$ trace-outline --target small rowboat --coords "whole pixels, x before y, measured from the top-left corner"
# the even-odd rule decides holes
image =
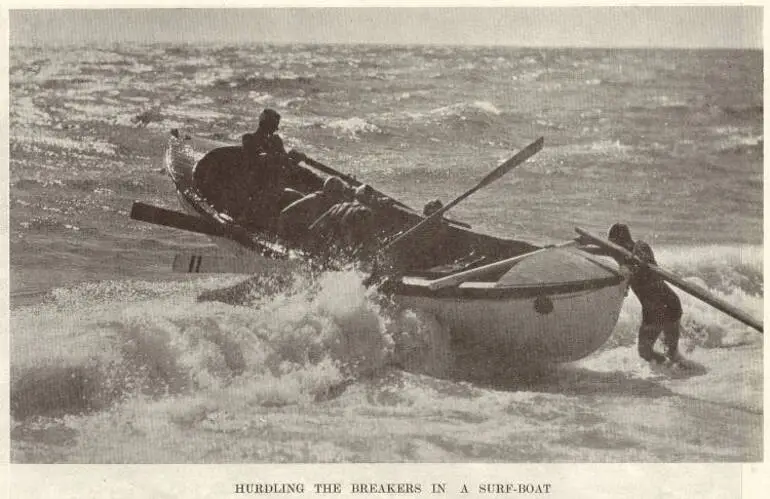
[[[529,363],[569,362],[582,358],[598,349],[613,332],[627,290],[628,276],[611,260],[583,252],[572,244],[544,248],[524,241],[496,237],[472,231],[462,224],[448,221],[441,246],[420,266],[410,268],[402,277],[390,281],[382,288],[399,305],[430,313],[451,332],[452,339],[470,346]],[[132,213],[133,218],[196,231],[213,236],[217,244],[238,256],[266,265],[271,261],[280,261],[283,266],[297,254],[291,244],[279,237],[274,227],[280,207],[272,206],[276,197],[261,196],[260,175],[250,178],[242,169],[243,154],[241,147],[180,135],[175,131],[169,139],[165,155],[165,166],[173,181],[182,206],[189,215],[163,210],[159,212],[137,202]],[[312,160],[305,160],[313,167],[292,162],[283,184],[303,193],[319,190],[328,174],[337,172]],[[392,231],[402,231],[420,222],[422,215],[395,200],[377,213],[378,219]],[[252,194],[245,207],[243,191],[236,192],[245,185]],[[301,257],[313,259],[315,255],[305,252]],[[199,262],[191,262],[190,268],[201,266]],[[356,182],[343,174],[342,178]]]

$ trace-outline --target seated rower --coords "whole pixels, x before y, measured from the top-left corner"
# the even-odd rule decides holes
[[[353,200],[340,202],[331,207],[310,225],[310,230],[318,240],[324,242],[323,247],[339,252],[350,257],[366,257],[378,244],[375,212],[372,208],[377,208],[383,201],[377,198],[372,188],[364,183],[354,190]]]
[[[449,229],[445,219],[440,217],[431,221],[417,233],[410,238],[398,243],[390,250],[389,259],[390,271],[396,274],[409,270],[423,270],[443,263],[446,254],[445,247],[448,243]],[[441,209],[444,205],[438,200],[432,200],[423,207],[423,214],[426,218]]]
[[[245,161],[250,162],[253,158],[262,153],[270,155],[286,154],[282,140],[277,133],[281,117],[280,114],[272,109],[267,108],[260,113],[258,128],[254,133],[247,133],[242,136],[242,143]]]
[[[304,195],[291,187],[300,184],[318,184],[318,176],[297,164],[306,159],[305,155],[294,150],[286,152],[281,138],[277,132],[282,117],[275,110],[267,108],[260,113],[258,129],[254,132],[242,135],[243,158],[241,171],[231,174],[239,179],[234,182],[240,220],[248,222],[250,226],[266,227],[273,224],[266,224],[265,220],[276,220],[281,210]]]
[[[435,199],[426,203],[423,209],[423,216],[428,217],[437,211],[443,208],[443,203],[439,199]]]
[[[310,225],[321,215],[334,205],[344,200],[349,194],[349,188],[339,177],[331,176],[325,181],[321,190],[309,194],[290,204],[282,210],[278,218],[278,234],[282,237],[299,242],[305,239],[305,235]]]
[[[256,132],[242,135],[242,168],[238,175],[238,180],[233,183],[238,194],[237,197],[240,210],[238,218],[253,225],[263,226],[265,219],[275,219],[278,212],[278,205],[285,182],[284,162],[283,158],[286,154],[281,138],[277,133],[281,117],[274,109],[263,109]]]
[[[299,151],[292,150],[287,153],[282,140],[277,131],[280,123],[281,117],[279,113],[272,109],[267,108],[260,114],[258,127],[256,131],[252,133],[247,133],[242,136],[242,145],[244,156],[244,164],[250,164],[255,157],[262,155],[270,156],[271,161],[277,161],[281,163],[291,162],[298,163],[307,160],[307,156]]]

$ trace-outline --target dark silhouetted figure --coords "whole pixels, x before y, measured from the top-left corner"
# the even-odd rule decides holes
[[[274,155],[281,154],[286,154],[282,140],[277,133],[281,117],[275,110],[269,108],[262,111],[259,118],[259,122],[257,130],[252,133],[247,133],[242,136],[242,144],[245,157],[248,161],[260,154]]]
[[[673,363],[679,361],[678,345],[680,333],[680,321],[682,314],[681,302],[676,294],[659,276],[646,267],[619,257],[619,263],[628,266],[632,271],[630,286],[642,305],[642,322],[638,334],[638,351],[643,360],[664,363],[667,359]],[[653,252],[649,245],[643,241],[634,241],[626,224],[615,224],[610,228],[608,236],[609,240],[633,253],[636,257],[645,262],[657,265]],[[662,331],[663,341],[666,349],[665,356],[654,351],[653,346]]]

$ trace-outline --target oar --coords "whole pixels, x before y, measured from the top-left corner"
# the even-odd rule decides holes
[[[404,241],[413,237],[421,231],[433,221],[437,219],[449,210],[474,193],[492,183],[529,158],[541,150],[545,139],[541,137],[529,145],[511,158],[500,165],[472,188],[462,194],[393,240],[384,247],[380,252],[386,252]]]
[[[225,226],[191,215],[139,202],[134,202],[131,209],[130,218],[137,220],[210,236],[220,237],[230,239],[271,258],[281,258],[285,256],[281,253],[253,239],[246,230],[238,226]]]
[[[563,248],[577,244],[577,240],[573,240],[557,245],[545,247],[496,262],[491,263],[480,267],[461,272],[431,281],[426,286],[433,291],[452,286],[456,286],[473,278],[478,276],[507,268],[524,259],[545,251],[557,248]]]
[[[587,239],[601,247],[620,254],[648,268],[657,275],[684,291],[732,317],[762,333],[763,333],[763,324],[745,312],[722,300],[701,287],[688,282],[672,273],[653,264],[645,262],[634,255],[631,252],[620,246],[602,238],[594,235],[580,228],[575,228],[576,232]]]
[[[304,162],[327,174],[339,177],[340,178],[350,184],[356,187],[362,184],[361,182],[351,176],[344,173],[338,171],[326,165],[306,156],[303,159]]]
[[[362,185],[362,183],[353,177],[338,171],[311,158],[305,157],[304,162],[327,174],[339,177],[355,187]],[[373,188],[372,189],[376,194],[391,200],[399,206],[415,214],[420,214],[417,211],[405,204]],[[471,226],[467,223],[455,220],[446,219],[451,223],[467,228],[471,228]]]

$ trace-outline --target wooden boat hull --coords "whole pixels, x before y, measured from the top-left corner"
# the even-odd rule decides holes
[[[493,351],[517,361],[532,363],[564,362],[577,360],[597,350],[613,332],[627,290],[628,278],[614,264],[574,249],[546,248],[516,263],[511,269],[444,289],[430,290],[430,273],[419,272],[404,277],[386,288],[398,305],[432,313],[441,324],[449,329],[454,340],[479,349]],[[166,166],[176,186],[182,206],[189,213],[224,224],[233,222],[230,218],[212,209],[199,194],[193,181],[193,169],[209,148],[224,150],[222,144],[172,138],[166,154]],[[539,247],[523,242],[500,239],[459,228],[453,228],[458,241],[469,246],[487,248],[492,256],[530,253]],[[213,238],[221,248],[240,256],[269,260],[275,257],[245,246],[241,242],[225,238]],[[261,235],[267,242],[272,235],[267,231]]]
[[[564,362],[578,360],[597,350],[609,337],[614,329],[625,294],[624,281],[598,289],[527,297],[463,298],[446,298],[395,294],[394,298],[401,306],[429,312],[445,327],[449,328],[453,339],[481,350],[489,350],[521,363]]]

